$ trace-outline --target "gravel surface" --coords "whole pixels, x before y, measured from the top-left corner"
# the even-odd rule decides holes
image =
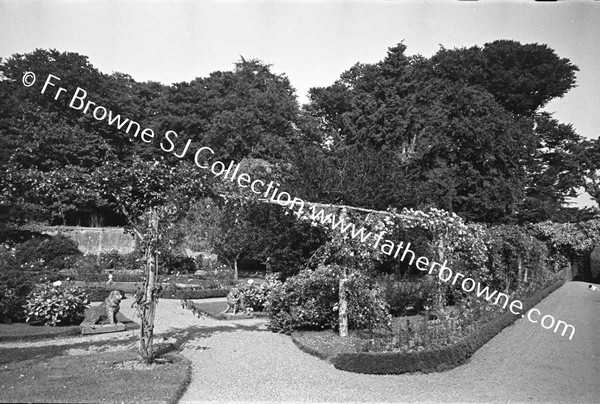
[[[590,291],[584,283],[570,282],[553,293],[536,307],[544,314],[550,314],[575,326],[576,332],[573,341],[522,319],[504,330],[475,354],[468,363],[452,370],[441,373],[393,375],[380,376],[356,374],[338,370],[328,363],[300,351],[287,336],[271,333],[259,322],[239,321],[237,326],[201,320],[202,330],[198,337],[188,342],[182,353],[193,361],[192,383],[180,402],[231,401],[359,402],[518,402],[600,403],[600,293]]]
[[[192,381],[180,402],[315,402],[521,402],[600,403],[600,293],[587,289],[588,283],[570,282],[553,293],[536,307],[544,314],[550,314],[576,327],[575,337],[571,340],[522,319],[506,329],[475,353],[469,362],[455,369],[440,373],[375,376],[338,371],[330,364],[299,350],[288,336],[269,332],[264,319],[224,321],[196,317],[188,310],[182,310],[178,300],[161,300],[157,307],[155,333],[157,342],[175,342],[193,363]],[[125,338],[124,333],[84,338],[113,339]],[[134,311],[126,305],[121,309],[124,315],[135,320]],[[43,343],[56,344],[57,340],[17,344],[21,346],[34,346]],[[63,341],[73,344],[74,337]]]

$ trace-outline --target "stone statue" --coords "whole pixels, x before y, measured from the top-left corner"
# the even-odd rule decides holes
[[[104,324],[107,322],[112,325],[117,324],[116,316],[120,309],[120,303],[125,297],[119,290],[113,290],[105,300],[98,306],[90,308],[86,312],[85,318],[82,323],[82,325]]]
[[[227,296],[227,300],[228,306],[226,310],[221,313],[229,313],[231,309],[233,315],[237,314],[237,311],[241,309],[241,294],[238,288],[232,287],[234,288],[231,288]]]

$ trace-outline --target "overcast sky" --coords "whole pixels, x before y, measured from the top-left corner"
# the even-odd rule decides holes
[[[138,81],[153,80],[168,84],[206,76],[215,70],[231,70],[239,57],[260,59],[273,65],[273,72],[286,74],[297,91],[300,102],[304,104],[309,87],[330,85],[344,71],[357,62],[372,63],[384,59],[388,48],[402,41],[407,45],[407,53],[429,57],[442,46],[449,48],[479,45],[498,39],[510,39],[525,43],[544,43],[580,68],[577,78],[578,87],[570,91],[563,99],[553,101],[545,108],[562,122],[572,123],[580,135],[590,138],[598,138],[600,125],[600,1],[562,1],[554,3],[542,3],[531,1],[338,1],[94,1],[56,1],[50,0],[24,1],[0,0],[0,57],[5,58],[15,53],[26,53],[38,48],[72,51],[88,56],[91,63],[105,73],[117,71],[129,74]]]

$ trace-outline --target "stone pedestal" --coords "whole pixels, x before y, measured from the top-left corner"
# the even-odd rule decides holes
[[[89,335],[124,331],[127,329],[123,323],[118,323],[116,324],[82,324],[81,327],[82,335]]]

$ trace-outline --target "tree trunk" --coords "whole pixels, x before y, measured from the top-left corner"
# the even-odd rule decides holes
[[[517,288],[519,288],[521,286],[522,280],[525,281],[525,276],[523,276],[523,270],[522,259],[521,255],[517,255],[517,267],[518,271],[517,278]]]
[[[339,337],[348,337],[348,310],[347,287],[347,268],[348,267],[344,266],[340,274],[339,285],[339,302],[338,306],[339,322]]]
[[[443,288],[442,282],[438,275],[434,274],[436,282],[436,293],[434,305],[434,310],[438,313],[444,313],[445,293],[445,288]],[[440,264],[444,262],[445,256],[445,237],[441,234],[436,244],[437,244],[437,257]]]
[[[572,253],[570,258],[571,272],[571,276],[573,277],[577,275],[579,271],[579,264],[577,259],[575,255],[573,254]]]
[[[158,232],[158,218],[156,210],[152,209],[150,213],[150,229],[151,237],[145,248],[146,268],[143,300],[141,303],[141,324],[139,354],[146,363],[150,363],[154,360],[153,353],[153,331],[155,312],[155,308],[157,299],[156,295],[156,278],[158,267],[158,254],[156,250],[157,246]]]
[[[238,261],[239,255],[234,258],[234,280],[237,281],[238,281]]]

